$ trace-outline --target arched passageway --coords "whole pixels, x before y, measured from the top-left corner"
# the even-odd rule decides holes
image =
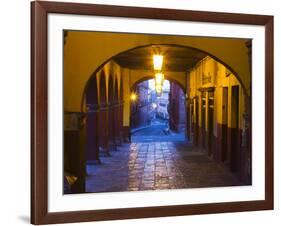
[[[65,110],[75,102],[76,107],[79,102],[81,114],[85,115],[86,127],[76,130],[80,134],[83,130],[86,146],[86,150],[80,145],[80,152],[86,151],[86,158],[88,176],[85,180],[87,192],[108,191],[117,186],[116,191],[126,190],[141,190],[144,182],[137,177],[132,183],[122,186],[117,181],[119,174],[114,172],[121,172],[132,177],[137,176],[123,171],[124,166],[118,161],[128,163],[125,168],[130,172],[134,171],[135,167],[145,169],[146,165],[138,166],[138,161],[143,163],[147,161],[148,156],[156,160],[158,155],[164,156],[160,163],[154,162],[154,171],[154,175],[158,175],[157,167],[164,168],[163,162],[168,161],[171,156],[177,155],[185,159],[194,152],[201,155],[200,159],[210,159],[214,165],[212,169],[217,172],[216,184],[210,181],[201,174],[203,182],[187,186],[185,176],[181,177],[182,185],[176,186],[177,180],[170,183],[168,178],[174,177],[166,166],[163,182],[157,185],[157,176],[149,179],[155,185],[147,187],[152,189],[219,186],[251,184],[251,147],[250,132],[251,113],[250,104],[251,96],[250,89],[249,52],[245,44],[250,40],[219,40],[184,37],[169,37],[169,42],[160,40],[147,34],[146,40],[136,38],[138,45],[130,43],[129,39],[123,37],[128,43],[113,42],[106,48],[89,61],[90,53],[84,63],[78,60],[81,73],[81,81],[74,84],[70,81],[74,78],[69,71],[72,65],[64,72],[70,77],[66,79],[67,86],[72,83],[73,90],[76,94],[74,102],[70,104],[68,98],[65,102]],[[151,93],[141,91],[140,87],[149,89],[148,79],[153,80],[155,73],[152,62],[152,56],[155,51],[163,55],[164,61],[162,70],[166,79],[170,81],[167,97],[159,105],[159,110],[157,114],[167,120],[167,129],[163,129],[164,133],[179,133],[183,131],[184,139],[175,141],[162,139],[148,141],[131,139],[132,129],[144,126],[155,116],[140,119],[144,114],[149,115],[155,103],[158,110],[158,103],[150,102],[148,97]],[[112,166],[107,173],[103,171],[98,177],[96,173],[96,162]],[[222,164],[226,166],[227,172],[220,172],[214,169],[216,164]],[[109,179],[108,183],[111,188],[104,187],[108,172],[118,177]],[[139,98],[137,103],[133,103],[131,96],[132,92],[136,93]],[[89,69],[84,70],[86,66],[92,68],[91,76],[82,75]],[[88,41],[80,44],[82,49],[91,46]],[[75,43],[72,39],[66,48],[71,53],[70,48]],[[194,164],[203,169],[205,165],[194,160]],[[217,179],[224,175],[228,175],[229,179],[224,180]],[[167,112],[168,117],[161,111],[161,107]],[[185,160],[180,168],[187,167]],[[141,114],[133,115],[141,109]],[[104,34],[105,44],[108,37]],[[87,34],[88,38],[92,38],[92,34]],[[64,64],[68,64],[68,55]],[[80,95],[82,103],[77,100]],[[198,157],[190,157],[189,161]],[[101,37],[99,32],[96,37]],[[77,39],[77,33],[73,34]]]
[[[155,84],[154,79],[145,78],[147,79],[142,79],[134,84],[131,89],[137,97],[135,101],[131,101],[130,126],[131,142],[167,141],[185,141],[187,137],[185,136],[186,124],[185,97],[185,92],[179,83],[168,79],[164,80],[162,93],[158,96],[155,90]]]

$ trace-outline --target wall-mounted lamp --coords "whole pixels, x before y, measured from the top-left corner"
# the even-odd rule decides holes
[[[131,93],[130,98],[131,101],[134,102],[138,99],[138,97],[136,93]]]

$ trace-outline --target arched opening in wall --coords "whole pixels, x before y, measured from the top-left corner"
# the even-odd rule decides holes
[[[134,84],[131,89],[132,90],[130,112],[130,121],[131,141],[134,142],[168,141],[184,141],[186,138],[185,134],[186,126],[185,94],[185,93],[181,86],[176,82],[169,80],[164,80],[161,93],[158,93],[155,86],[155,80],[144,77],[146,79],[141,79]]]
[[[93,131],[87,129],[87,140],[97,145],[97,155],[93,155],[92,149],[87,147],[87,160],[94,156],[93,160],[97,160],[106,162],[104,169],[93,167],[86,188],[87,192],[163,189],[172,188],[187,188],[190,184],[182,182],[187,180],[194,187],[210,187],[249,184],[250,145],[244,140],[246,136],[250,137],[244,125],[250,102],[245,100],[249,100],[250,91],[245,88],[242,78],[223,62],[214,56],[197,48],[175,44],[152,43],[144,46],[138,46],[115,55],[103,63],[97,68],[85,87],[81,110],[87,109],[88,116],[97,105],[98,119],[96,123],[97,138],[92,139]],[[159,71],[163,73],[165,78],[160,95],[156,93],[153,83]],[[169,174],[163,167],[165,161],[183,174],[181,181],[177,181],[178,177]],[[155,69],[152,58],[157,54],[162,55],[164,59],[161,70]],[[228,171],[221,174],[218,170],[217,163],[223,164]],[[173,156],[178,156],[182,165],[178,166],[172,159]],[[135,174],[143,168],[141,177],[143,181]],[[198,174],[199,169],[203,171],[208,175]],[[243,177],[248,177],[246,182],[241,182]],[[161,169],[165,171],[162,179]],[[235,177],[228,176],[235,172]],[[143,175],[150,170],[149,175]],[[105,172],[98,175],[95,172]],[[195,175],[190,178],[190,172]],[[96,93],[92,92],[96,86]],[[149,185],[144,183],[148,179]],[[107,155],[103,155],[104,150]],[[197,166],[193,168],[188,166]]]
[[[248,97],[251,95],[250,90],[247,89],[246,84],[244,84],[242,76],[237,73],[235,69],[234,69],[225,62],[218,57],[200,48],[189,45],[185,45],[169,43],[150,43],[152,44],[140,45],[136,46],[118,53],[107,59],[94,70],[92,77],[104,68],[106,64],[112,61],[116,61],[120,65],[123,67],[130,65],[132,65],[128,67],[133,69],[140,68],[140,64],[145,65],[145,69],[149,68],[150,69],[152,68],[151,61],[147,59],[154,53],[159,51],[159,49],[163,49],[161,53],[169,55],[173,50],[178,51],[186,51],[192,53],[180,53],[178,57],[182,59],[178,62],[178,66],[181,65],[182,67],[180,70],[185,71],[189,70],[190,66],[189,65],[195,66],[197,62],[204,58],[204,57],[208,56],[225,67],[228,72],[232,74],[239,82],[243,91]],[[90,77],[85,85],[82,97],[81,104],[81,109],[83,112],[84,106],[84,101],[87,88],[92,79]],[[251,67],[251,43],[248,39],[244,42],[248,49],[250,69]],[[142,58],[146,55],[145,60],[141,60],[139,61],[133,56],[138,55]],[[175,69],[177,71],[180,69]]]
[[[171,76],[175,81],[179,81],[180,77],[175,73],[186,73],[185,81],[180,81],[186,92],[187,107],[186,112],[189,123],[186,128],[187,137],[191,140],[193,144],[208,150],[210,156],[226,163],[240,158],[230,152],[235,152],[237,148],[231,148],[230,143],[240,143],[238,146],[241,146],[241,132],[243,123],[249,125],[251,113],[251,102],[250,89],[246,89],[246,85],[242,82],[243,78],[232,68],[216,56],[196,47],[170,43],[166,44],[150,44],[141,46],[137,46],[119,53],[106,61],[97,68],[96,73],[111,62],[115,62],[122,68],[126,68],[135,73],[139,70],[151,71],[150,77],[153,77],[153,72],[152,55],[156,53],[162,54],[166,60],[163,66],[162,70],[168,73],[173,72]],[[226,80],[222,77],[228,78],[231,75],[229,80],[234,81],[239,85],[239,92],[240,98],[238,103],[244,112],[246,116],[242,116],[243,112],[239,111],[239,120],[236,126],[237,132],[230,132],[228,133],[220,131],[233,131],[230,114],[231,109],[226,112],[225,109],[226,104],[225,99],[230,99],[223,97],[224,102],[220,107],[220,111],[227,115],[222,117],[216,122],[213,118],[217,116],[216,112],[213,112],[212,104],[206,110],[206,96],[208,93],[208,102],[212,103],[213,96],[217,92],[221,96],[226,94],[222,89],[227,88],[232,89],[226,83],[222,83],[220,88],[216,82],[222,80]],[[121,130],[126,133],[125,137],[130,137],[130,130],[131,124]],[[202,68],[196,72],[197,79],[194,78],[190,79],[192,70],[198,70],[195,68]],[[218,154],[213,151],[217,149],[225,150],[223,154]],[[251,142],[245,137],[248,148],[251,147]],[[214,137],[219,137],[219,146],[217,142],[213,142]],[[193,90],[194,79],[197,86],[196,90]],[[227,95],[233,98],[230,91]],[[124,119],[124,123],[131,120]],[[247,129],[250,134],[251,127]],[[223,79],[217,79],[218,75]],[[209,92],[216,86],[213,92]],[[235,133],[239,135],[230,135]],[[126,117],[130,117],[129,113]],[[245,44],[249,42],[248,39]],[[197,83],[200,83],[199,87]],[[203,117],[202,115],[208,115]],[[228,150],[233,149],[233,151]]]

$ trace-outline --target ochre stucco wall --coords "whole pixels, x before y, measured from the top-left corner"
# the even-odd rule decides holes
[[[239,128],[242,128],[242,116],[245,111],[245,91],[242,87],[240,83],[235,76],[231,73],[227,76],[225,75],[229,73],[225,67],[210,57],[206,57],[206,58],[199,62],[189,73],[187,80],[190,88],[187,92],[190,99],[191,99],[197,96],[199,103],[198,105],[199,109],[199,113],[198,117],[199,121],[199,126],[201,126],[202,119],[203,115],[202,114],[201,93],[198,89],[203,88],[214,87],[214,125],[222,124],[223,116],[222,110],[223,100],[223,87],[228,87],[228,118],[227,125],[229,128],[233,128],[231,117],[231,104],[231,91],[232,93],[231,87],[238,85],[239,87]],[[204,84],[202,84],[202,78],[203,74],[211,76],[211,81]],[[216,134],[217,130],[216,126],[214,126],[213,134],[217,135]],[[206,119],[206,126],[208,130],[208,123]]]
[[[195,37],[177,36],[144,35],[134,34],[109,33],[101,32],[82,32],[72,31],[68,33],[64,50],[64,111],[81,111],[83,93],[88,80],[98,68],[112,57],[124,51],[140,46],[144,46],[154,44],[174,44],[183,46],[187,46],[200,49],[216,57],[231,67],[239,76],[240,80],[246,88],[247,92],[249,92],[250,86],[250,81],[248,60],[247,49],[245,45],[245,40],[237,39],[224,39]],[[125,81],[125,76],[122,75]]]

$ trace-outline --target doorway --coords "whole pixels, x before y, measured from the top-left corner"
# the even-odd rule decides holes
[[[208,128],[207,133],[208,147],[208,155],[211,156],[213,155],[213,143],[214,139],[213,134],[214,125],[213,127],[214,121],[214,92],[209,92],[208,95]]]
[[[230,140],[231,138],[230,147],[231,163],[230,167],[233,172],[236,172],[239,168],[240,149],[239,138],[239,86],[232,86],[231,89],[231,121]]]
[[[227,126],[228,128],[228,87],[223,87],[222,94],[222,129],[221,127],[222,133],[222,162],[226,163],[229,162],[228,145],[228,140],[227,142],[228,137],[227,133],[228,131]]]
[[[202,148],[206,148],[206,92],[202,92],[201,101],[201,124],[202,122],[201,131],[201,144]]]

